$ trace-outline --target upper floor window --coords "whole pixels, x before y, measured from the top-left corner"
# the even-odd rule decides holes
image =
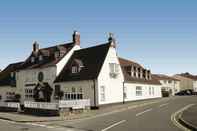
[[[56,51],[54,55],[55,55],[55,58],[59,58],[60,56],[60,52],[58,51]]]
[[[119,65],[115,63],[109,63],[110,73],[111,78],[112,77],[116,77],[118,75],[119,71]]]
[[[42,61],[43,60],[43,56],[41,54],[39,57],[39,61]]]
[[[72,73],[78,73],[78,67],[76,66],[72,66]]]
[[[35,61],[35,57],[31,57],[31,63],[34,63]]]

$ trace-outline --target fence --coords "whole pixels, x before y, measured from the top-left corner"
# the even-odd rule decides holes
[[[4,107],[13,108],[19,108],[20,107],[20,103],[14,102],[0,102],[0,107]]]
[[[59,107],[58,103],[53,103],[41,102],[37,102],[25,101],[24,104],[25,109],[26,108],[41,109],[54,110],[58,110],[59,108]]]
[[[83,109],[86,107],[90,107],[90,100],[88,99],[84,99],[80,100],[60,100],[59,103],[59,108],[67,108],[80,109],[80,108]]]

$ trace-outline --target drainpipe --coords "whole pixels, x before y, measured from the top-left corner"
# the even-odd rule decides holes
[[[95,109],[97,105],[96,104],[96,83],[95,85],[96,81],[97,80],[93,80],[93,84],[94,92],[94,107]]]
[[[123,80],[123,105],[125,102],[125,91],[124,84],[125,82]]]

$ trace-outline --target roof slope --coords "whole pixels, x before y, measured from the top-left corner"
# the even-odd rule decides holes
[[[186,73],[178,74],[177,75],[188,78],[193,80],[197,80],[197,76],[191,74],[187,72]]]
[[[181,81],[177,79],[170,76],[169,76],[162,74],[152,74],[152,77],[156,78],[154,79],[163,80],[168,80]]]
[[[111,44],[107,43],[105,44],[104,44],[96,46],[83,49],[78,50],[74,52],[70,59],[60,74],[56,79],[55,82],[73,81],[84,80],[92,80],[97,78],[101,69],[107,54],[109,49],[110,45]],[[80,71],[81,72],[76,73],[72,73],[72,65],[73,61],[80,61],[80,64],[83,64],[83,66]]]
[[[141,65],[133,61],[129,60],[128,60],[124,58],[119,57],[119,61],[122,67],[123,66],[127,66],[134,65],[134,66],[143,68]]]
[[[0,86],[9,86],[11,83],[11,77],[10,73],[13,72],[14,72],[20,69],[22,64],[24,63],[22,62],[17,62],[19,63],[14,63],[9,65],[1,72],[0,73]]]
[[[133,65],[134,66],[139,67],[144,69],[143,66],[142,66],[139,64],[133,61],[122,58],[119,58],[119,60],[122,70],[124,77],[124,81],[130,83],[134,83],[145,84],[160,85],[162,84],[158,81],[158,80],[153,77],[150,79],[149,80],[140,78],[131,77],[126,71],[124,67]]]
[[[31,54],[22,65],[22,69],[27,69],[42,68],[50,66],[53,66],[57,64],[69,51],[73,48],[75,44],[72,42],[70,43],[68,43],[54,46],[46,48],[39,49],[38,53],[36,55],[33,51]],[[36,56],[37,58],[38,59],[37,55],[38,56],[39,55],[42,54],[43,58],[43,60],[42,61],[38,61],[34,63],[31,63],[31,58],[32,56]],[[55,54],[56,50],[60,50],[64,51],[64,55],[58,58],[55,58]]]

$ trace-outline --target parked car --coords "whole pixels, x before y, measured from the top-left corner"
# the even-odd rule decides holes
[[[180,96],[191,95],[197,95],[197,93],[195,92],[192,91],[194,90],[188,89],[187,90],[183,90],[175,94],[176,95]]]
[[[162,90],[162,97],[169,97],[169,92],[164,90]]]

